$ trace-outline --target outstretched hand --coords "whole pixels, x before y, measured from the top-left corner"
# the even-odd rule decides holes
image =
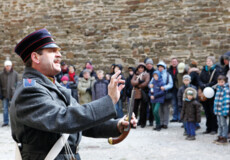
[[[129,123],[126,119],[127,119],[127,116],[126,115],[118,121],[117,127],[120,133],[124,133],[123,132],[125,128],[126,127],[130,124]],[[131,121],[130,122],[132,127],[135,128],[137,127],[137,120],[134,113],[132,113]]]
[[[118,101],[120,97],[120,94],[121,90],[125,87],[124,82],[125,84],[125,81],[121,79],[121,75],[118,75],[122,72],[120,71],[119,71],[115,73],[111,78],[110,82],[108,86],[108,94],[111,98],[113,102],[113,104],[116,104]],[[121,85],[118,85],[119,84]]]

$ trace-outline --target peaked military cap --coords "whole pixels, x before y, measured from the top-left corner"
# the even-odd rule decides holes
[[[43,29],[38,30],[30,34],[23,39],[17,44],[15,48],[15,52],[21,57],[24,62],[26,62],[30,57],[31,53],[39,49],[46,48],[60,48],[59,46],[55,44],[54,40],[52,39],[52,35],[49,33],[47,29],[43,28]]]

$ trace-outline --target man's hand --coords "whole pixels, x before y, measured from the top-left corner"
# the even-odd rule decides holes
[[[118,121],[117,127],[121,134],[124,130],[124,128],[128,126],[129,124],[130,123],[126,120],[127,118],[126,114],[125,116]],[[137,120],[134,113],[133,112],[132,117],[130,122],[132,127],[135,128],[137,127]]]
[[[163,91],[166,89],[162,86],[161,89]]]
[[[124,82],[125,84],[125,81],[121,79],[121,74],[119,77],[118,75],[122,72],[120,71],[119,71],[115,73],[111,78],[110,82],[108,86],[108,94],[111,98],[113,102],[113,104],[116,104],[118,101],[120,97],[120,93],[123,88],[125,87]],[[119,86],[117,85],[120,84]]]
[[[151,99],[154,100],[154,96],[151,96]]]

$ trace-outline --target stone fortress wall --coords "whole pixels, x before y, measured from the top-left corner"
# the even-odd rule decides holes
[[[82,69],[87,59],[93,62],[95,70],[100,69],[107,71],[112,63],[121,63],[126,71],[129,66],[135,66],[147,57],[153,58],[155,64],[160,60],[164,60],[167,64],[172,57],[178,57],[179,60],[188,63],[192,59],[197,60],[200,67],[204,64],[207,56],[212,55],[218,59],[220,55],[229,50],[230,44],[230,4],[228,0],[126,0],[0,0],[0,69],[2,70],[4,61],[8,56],[13,62],[16,70],[21,74],[24,67],[22,62],[14,52],[14,47],[23,37],[37,29],[46,28],[50,31],[58,45],[62,48],[63,59],[68,63],[75,65],[78,74]]]

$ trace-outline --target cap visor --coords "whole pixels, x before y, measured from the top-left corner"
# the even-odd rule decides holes
[[[59,46],[54,43],[53,43],[46,45],[41,48],[56,48],[61,49]]]

